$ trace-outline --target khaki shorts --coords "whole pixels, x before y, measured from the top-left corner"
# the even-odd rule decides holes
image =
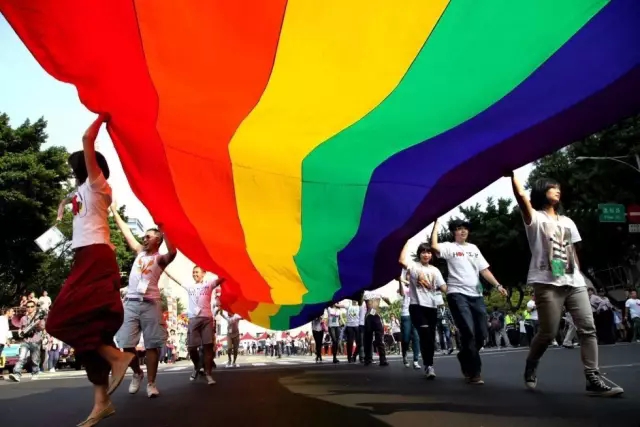
[[[124,302],[124,321],[116,335],[116,340],[119,348],[134,348],[138,346],[141,335],[143,336],[145,349],[158,349],[164,346],[168,337],[167,327],[162,312],[161,301],[143,301],[129,300]]]
[[[187,339],[187,347],[196,347],[203,345],[213,344],[214,323],[212,318],[208,317],[194,317],[189,319]]]

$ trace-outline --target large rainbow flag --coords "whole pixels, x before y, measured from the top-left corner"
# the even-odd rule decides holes
[[[76,85],[81,100],[91,111],[111,113],[110,133],[133,190],[179,248],[193,261],[228,278],[222,303],[253,322],[276,330],[295,327],[318,315],[328,303],[383,284],[398,274],[397,256],[406,240],[427,224],[508,171],[640,111],[640,0],[400,0],[291,0],[249,1],[245,0],[171,1],[145,0],[0,0],[0,10],[44,69],[57,79]]]

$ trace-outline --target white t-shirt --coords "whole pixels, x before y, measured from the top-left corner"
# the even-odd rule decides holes
[[[340,309],[332,307],[328,309],[328,326],[331,327],[339,327],[340,325],[340,316],[341,312]]]
[[[41,308],[44,310],[48,310],[51,305],[52,302],[50,297],[48,296],[41,296],[38,300],[39,303]]]
[[[559,286],[567,286],[581,287],[586,286],[585,280],[579,270],[577,263],[577,258],[573,245],[581,241],[581,237],[575,224],[571,219],[565,216],[559,216],[559,221],[542,211],[534,211],[530,225],[524,225],[531,253],[531,258],[527,280],[527,284],[549,284]],[[551,262],[561,262],[564,267],[565,275],[554,277],[551,267]]]
[[[322,322],[322,318],[320,317],[315,319],[312,322],[312,330],[318,332],[323,331]]]
[[[530,314],[530,319],[533,320],[539,320],[538,317],[538,311],[536,307],[536,304],[534,300],[530,300],[527,304],[527,309],[531,309]]]
[[[8,340],[11,336],[9,325],[9,320],[6,315],[1,315],[0,318],[0,345],[6,345]]]
[[[392,334],[401,332],[400,323],[398,319],[392,319],[390,325],[391,332]]]
[[[411,300],[410,291],[410,287],[403,284],[404,294],[401,309],[401,317],[411,316],[410,315],[409,311],[409,307]]]
[[[188,318],[199,317],[213,317],[213,310],[212,297],[214,288],[217,280],[217,276],[214,276],[214,278],[210,280],[203,280],[202,282],[198,283],[193,282],[185,287],[188,294],[187,314]]]
[[[439,243],[440,257],[446,260],[449,272],[447,282],[448,288],[447,293],[459,293],[473,297],[482,296],[479,277],[479,272],[487,269],[489,265],[479,250],[476,245],[470,243],[460,244],[452,242]]]
[[[232,338],[238,337],[239,333],[239,322],[241,318],[242,317],[237,314],[233,314],[235,315],[230,316],[226,319],[228,323],[227,328],[227,335]]]
[[[640,318],[640,299],[633,299],[629,298],[625,303],[625,307],[629,310],[629,314],[631,318],[631,319],[636,318]]]
[[[164,269],[158,264],[159,253],[149,254],[142,250],[137,256],[133,263],[129,277],[129,282],[127,292],[127,297],[141,297],[152,300],[160,300],[161,298],[158,281]]]
[[[424,307],[435,308],[438,306],[437,293],[441,286],[445,286],[445,282],[439,269],[431,265],[423,265],[418,262],[412,262],[408,264],[410,295],[410,305],[419,305]],[[429,290],[419,283],[421,279],[424,280],[434,288]]]
[[[358,305],[352,304],[347,308],[346,317],[347,317],[346,324],[347,327],[358,327],[359,325],[360,312],[360,308]]]
[[[109,208],[112,202],[112,190],[101,172],[94,182],[90,184],[88,179],[81,185],[77,189],[72,199],[73,226],[72,239],[72,249],[98,244],[106,244],[114,248],[110,241],[110,229],[108,223]]]

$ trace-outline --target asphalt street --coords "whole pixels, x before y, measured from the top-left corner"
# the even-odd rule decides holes
[[[264,425],[297,426],[353,425],[380,426],[444,425],[465,427],[594,426],[640,427],[640,343],[600,347],[600,369],[609,379],[625,388],[623,397],[608,399],[587,397],[578,349],[549,349],[540,365],[538,390],[534,393],[524,389],[521,378],[527,351],[489,352],[483,354],[485,386],[467,385],[461,377],[456,357],[441,357],[436,360],[437,380],[427,381],[421,372],[405,368],[397,358],[388,367],[341,364],[300,364],[246,367],[237,369],[218,369],[215,373],[217,385],[209,386],[202,380],[190,383],[188,369],[162,370],[157,381],[162,396],[148,400],[143,386],[137,395],[128,395],[128,378],[113,396],[116,415],[99,423],[103,427],[246,426]],[[0,380],[0,424],[24,427],[74,426],[87,415],[92,401],[90,385],[83,376],[56,375],[37,381],[26,379],[18,384]]]

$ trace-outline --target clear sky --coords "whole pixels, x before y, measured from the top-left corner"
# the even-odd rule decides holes
[[[81,150],[81,136],[95,116],[79,102],[75,87],[55,80],[43,70],[31,55],[3,17],[0,14],[0,112],[6,112],[10,117],[14,127],[20,124],[26,119],[35,120],[43,115],[48,122],[49,144],[65,146],[69,151]],[[139,219],[145,227],[151,226],[153,222],[148,212],[132,193],[110,139],[104,130],[98,135],[98,148],[107,158],[111,171],[110,182],[114,192],[114,197],[119,205],[126,204],[128,215]],[[495,182],[473,197],[462,203],[464,205],[479,203],[483,204],[488,197],[511,197],[511,189],[509,181],[503,178]],[[526,180],[532,166],[528,165],[516,171],[517,176],[522,180]],[[454,216],[459,212],[455,209],[442,218]],[[422,239],[425,233],[421,232],[416,236],[416,240]]]

